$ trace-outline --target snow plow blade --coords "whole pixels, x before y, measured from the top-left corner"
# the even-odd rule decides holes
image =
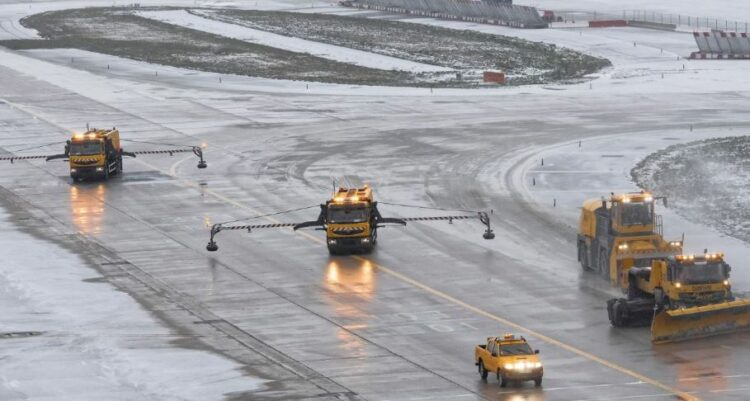
[[[737,332],[750,329],[750,299],[739,299],[737,300],[703,306],[662,311],[654,316],[651,329],[653,343],[657,344],[687,340],[717,335]]]

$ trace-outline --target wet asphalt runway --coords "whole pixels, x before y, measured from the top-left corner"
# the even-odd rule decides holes
[[[71,184],[65,163],[17,162],[0,170],[3,203],[10,209],[29,212],[40,229],[34,233],[51,241],[61,232],[79,239],[81,253],[93,258],[92,269],[135,297],[197,347],[205,347],[246,364],[248,373],[273,381],[257,393],[241,395],[243,399],[491,400],[710,399],[744,399],[749,376],[747,334],[655,347],[650,344],[647,329],[614,330],[606,320],[605,301],[617,293],[602,280],[582,273],[575,260],[575,233],[569,222],[553,219],[516,196],[518,167],[538,150],[565,141],[611,133],[667,130],[683,124],[686,118],[702,118],[710,126],[718,109],[724,110],[723,126],[748,127],[740,110],[725,110],[724,93],[685,95],[678,101],[656,94],[620,99],[601,93],[580,99],[536,94],[476,98],[472,96],[417,97],[280,94],[234,90],[203,92],[177,79],[165,84],[142,84],[102,87],[99,76],[90,77],[91,92],[73,90],[62,78],[35,79],[16,70],[0,67],[0,148],[7,150],[66,139],[62,131],[92,126],[118,126],[125,138],[188,144],[207,142],[208,169],[198,171],[194,159],[181,154],[172,158],[144,157],[125,161],[125,174],[105,183]],[[350,184],[371,183],[380,200],[473,210],[493,210],[494,242],[481,240],[482,227],[475,222],[413,224],[381,230],[378,249],[371,255],[329,257],[320,232],[279,230],[219,233],[217,253],[206,253],[207,224],[316,204],[328,197],[332,178]],[[546,370],[542,389],[529,384],[500,388],[494,378],[482,382],[473,363],[473,347],[489,336],[507,332],[523,333],[540,352]],[[260,222],[314,220],[316,209]],[[382,206],[384,215],[413,216],[414,210]],[[126,150],[141,150],[146,145],[128,144]],[[44,226],[55,227],[55,235],[45,233]]]

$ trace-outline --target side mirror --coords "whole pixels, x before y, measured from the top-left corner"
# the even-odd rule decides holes
[[[537,349],[535,350],[534,351],[535,354],[539,354],[541,352]]]
[[[493,352],[492,355],[493,357],[497,357],[498,356],[497,352]]]

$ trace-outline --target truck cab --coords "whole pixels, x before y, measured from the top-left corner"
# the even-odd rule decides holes
[[[377,213],[373,200],[372,189],[367,185],[362,188],[340,188],[331,200],[327,201],[325,209],[326,233],[326,242],[330,253],[335,254],[346,252],[371,252],[377,240],[377,225],[375,221]]]
[[[114,129],[108,130],[91,129],[82,134],[74,134],[71,139],[67,141],[66,150],[69,160],[71,177],[76,181],[86,179],[105,179],[122,171],[122,150],[120,146],[119,130]]]
[[[524,337],[517,337],[512,334],[507,334],[501,337],[488,337],[486,344],[477,345],[475,349],[475,363],[482,379],[487,379],[489,373],[494,373],[501,387],[506,387],[509,382],[534,381],[536,386],[541,386],[543,375],[543,367],[538,355],[540,351],[532,349]]]
[[[639,293],[635,295],[652,294],[656,305],[660,308],[674,309],[680,307],[700,306],[733,300],[729,278],[731,266],[724,262],[723,253],[706,253],[702,255],[679,255],[661,260],[654,261],[650,267],[632,269],[629,276],[630,286],[638,289],[630,291]]]

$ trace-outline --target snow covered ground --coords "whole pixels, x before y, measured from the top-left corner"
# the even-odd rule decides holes
[[[576,140],[546,149],[539,149],[535,158],[529,160],[516,176],[517,187],[527,198],[548,214],[554,216],[572,229],[576,229],[581,205],[585,200],[599,198],[610,193],[639,191],[631,176],[631,169],[641,160],[655,151],[675,144],[710,138],[746,135],[748,131],[714,129],[690,131],[686,128],[678,131],[647,132],[597,138],[585,140],[581,144]],[[663,207],[659,202],[656,213],[663,215],[665,237],[673,241],[685,234],[685,252],[690,253],[702,253],[705,248],[715,252],[723,251],[729,264],[737,267],[732,272],[734,287],[738,292],[750,291],[750,271],[744,266],[750,258],[750,248],[747,243],[692,220],[680,216],[675,210]],[[676,199],[677,203],[686,201]]]
[[[73,401],[132,400],[200,400],[221,399],[224,394],[252,390],[264,382],[247,376],[239,364],[209,352],[175,347],[173,342],[184,340],[183,336],[164,326],[129,295],[118,291],[106,281],[99,281],[96,272],[80,257],[66,249],[20,231],[14,226],[6,212],[0,211],[0,294],[0,400],[69,400]]]
[[[688,125],[701,116],[688,116],[672,123],[686,126],[651,132],[638,131],[641,115],[616,113],[616,106],[661,101],[665,110],[686,95],[696,102],[695,109],[715,110],[726,104],[727,114],[704,117],[710,124],[740,124],[745,92],[750,86],[750,75],[744,62],[678,60],[690,49],[693,39],[686,35],[631,29],[521,31],[491,26],[422,19],[417,22],[511,34],[591,51],[612,59],[616,66],[591,84],[543,86],[497,90],[437,90],[365,87],[317,84],[306,87],[305,83],[231,76],[219,83],[219,74],[201,73],[77,51],[47,50],[19,53],[0,50],[0,65],[27,73],[30,79],[44,80],[93,100],[132,111],[147,97],[157,104],[181,97],[190,102],[224,105],[234,101],[232,97],[250,93],[258,99],[244,98],[225,108],[221,118],[250,115],[254,124],[284,123],[297,126],[323,118],[305,109],[319,102],[337,111],[317,112],[352,118],[345,104],[385,99],[395,110],[425,105],[436,109],[434,118],[440,118],[441,101],[459,109],[478,109],[464,125],[455,125],[471,142],[474,128],[485,122],[498,122],[482,104],[491,103],[500,114],[535,110],[529,120],[559,122],[568,118],[590,129],[600,129],[602,137],[585,140],[579,149],[576,132],[561,133],[570,139],[553,147],[532,148],[535,132],[528,132],[529,150],[513,159],[484,166],[480,181],[488,185],[486,191],[503,195],[515,191],[535,206],[571,228],[575,226],[581,201],[613,191],[635,189],[629,174],[633,164],[655,150],[676,143],[710,137],[746,134],[738,130],[718,129],[688,131]],[[97,274],[76,256],[63,249],[14,230],[6,215],[0,215],[0,240],[4,244],[0,269],[0,312],[4,316],[1,332],[40,331],[40,336],[0,338],[0,399],[67,399],[62,395],[76,394],[75,400],[218,399],[227,392],[253,388],[261,383],[242,375],[235,363],[209,353],[178,348],[170,343],[179,336],[159,323],[128,296],[106,283],[83,282]],[[705,247],[726,252],[730,263],[740,268],[750,254],[747,244],[685,220],[662,207],[667,238],[677,238],[684,232],[688,251],[700,252]],[[632,122],[632,131],[618,136],[607,136],[609,125],[589,121],[578,114],[568,117],[551,111],[549,116],[540,115],[539,110],[559,110],[560,104],[592,103],[597,100],[604,106],[595,113],[611,113],[611,120]],[[467,235],[487,247],[514,246],[517,257],[542,267],[550,264],[538,250],[499,232],[496,242],[482,241],[475,226],[455,224],[455,228],[436,224],[436,229]],[[303,94],[293,99],[298,110],[256,110],[258,103],[279,101],[263,93]],[[195,134],[218,128],[208,117],[199,124],[175,118],[168,123]],[[525,155],[531,159],[515,172],[512,188],[502,186],[502,174]],[[750,290],[750,275],[746,269],[733,270],[735,289]],[[65,8],[89,2],[31,3],[35,11],[45,6]],[[343,134],[333,131],[324,137],[333,142],[361,132]],[[395,120],[377,128],[395,131],[407,123]],[[237,2],[231,5],[269,7],[271,2]],[[27,4],[15,6],[12,16],[24,15]],[[695,7],[730,6],[725,0]],[[576,0],[564,3],[572,7],[585,6],[585,1]],[[579,382],[591,386],[589,372],[578,372],[586,377]],[[77,116],[69,116],[67,123],[82,124]],[[381,166],[386,175],[395,174],[391,166]],[[2,20],[4,27],[13,26],[13,17]],[[402,174],[418,176],[413,169],[404,168]],[[433,128],[432,122],[420,122],[426,131]],[[393,201],[412,192],[393,193]],[[278,2],[272,7],[292,7],[286,2]],[[575,259],[574,250],[560,258]],[[154,110],[152,118],[166,120],[171,116],[157,116]],[[330,170],[316,170],[327,179]],[[682,355],[670,355],[670,359],[689,359]],[[739,16],[747,6],[737,4]],[[561,356],[555,362],[577,359]],[[65,64],[74,55],[76,65]],[[456,150],[453,144],[435,143]],[[695,97],[695,93],[707,93],[706,98]],[[29,251],[23,254],[12,251],[22,248]],[[274,144],[262,144],[273,152]],[[670,0],[661,4],[682,5]]]
[[[633,177],[641,186],[655,190],[671,199],[671,207],[688,219],[716,229],[725,234],[750,243],[750,171],[749,136],[716,138],[672,146],[651,155],[633,169]]]
[[[306,53],[332,60],[383,70],[398,70],[414,72],[451,71],[449,68],[414,62],[393,57],[332,45],[267,32],[239,25],[222,22],[201,17],[200,11],[196,11],[199,15],[191,14],[184,10],[170,10],[168,11],[146,11],[137,13],[141,16],[172,24],[212,33],[219,33],[223,36],[263,45],[301,53]]]

